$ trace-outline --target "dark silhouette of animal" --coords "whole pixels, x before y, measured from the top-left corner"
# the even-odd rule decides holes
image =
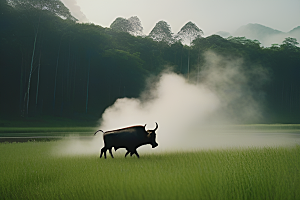
[[[95,131],[94,136],[99,131],[103,132],[104,147],[101,150],[100,157],[101,159],[103,153],[106,160],[106,151],[109,150],[109,152],[112,158],[114,158],[112,152],[112,147],[114,147],[115,151],[120,148],[125,148],[127,151],[125,155],[125,158],[130,152],[131,157],[134,153],[139,159],[139,154],[138,154],[136,149],[142,145],[151,144],[153,149],[159,145],[156,142],[156,135],[155,131],[158,129],[158,125],[156,122],[156,128],[153,130],[147,130],[145,129],[146,125],[145,123],[145,126],[133,126],[115,130],[108,131],[104,132],[101,130]]]

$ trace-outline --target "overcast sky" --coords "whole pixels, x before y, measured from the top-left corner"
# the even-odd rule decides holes
[[[285,32],[287,32],[300,25],[300,0],[150,0],[63,0],[62,1],[71,11],[75,17],[85,22],[90,22],[105,27],[109,27],[112,22],[118,17],[128,18],[132,16],[138,16],[141,21],[144,28],[144,34],[148,34],[159,20],[165,20],[171,27],[173,33],[177,33],[183,25],[189,21],[194,22],[198,27],[204,31],[204,35],[207,36],[219,31],[223,31],[232,32],[241,26],[250,23],[257,23]]]

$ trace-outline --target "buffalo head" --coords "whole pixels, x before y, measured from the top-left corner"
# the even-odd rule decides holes
[[[145,128],[146,133],[147,131],[147,136],[149,139],[152,146],[152,148],[154,148],[158,146],[158,144],[156,142],[156,135],[155,131],[158,129],[158,125],[155,121],[156,125],[156,128],[153,130],[146,130]],[[145,126],[143,127],[146,127],[146,123]]]

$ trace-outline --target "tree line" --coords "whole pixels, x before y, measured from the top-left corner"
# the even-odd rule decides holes
[[[72,118],[93,116],[98,119],[105,109],[114,103],[117,98],[127,97],[132,98],[138,97],[145,87],[147,77],[159,75],[168,66],[172,66],[175,73],[181,74],[193,81],[200,77],[193,76],[191,72],[201,70],[204,64],[204,52],[211,50],[221,55],[244,59],[244,69],[259,65],[270,71],[270,80],[268,84],[261,85],[253,84],[253,88],[263,94],[266,104],[266,122],[296,123],[300,121],[300,86],[298,77],[300,73],[300,52],[297,41],[293,38],[286,38],[282,44],[266,48],[262,47],[259,42],[242,37],[223,38],[217,35],[202,37],[203,32],[190,22],[182,30],[179,39],[170,41],[164,32],[153,30],[153,34],[146,36],[131,33],[142,31],[139,27],[123,30],[116,30],[118,23],[112,24],[111,28],[105,28],[92,24],[77,24],[75,18],[70,17],[68,10],[59,4],[63,11],[58,11],[51,9],[42,9],[33,6],[17,4],[11,6],[4,0],[0,0],[0,37],[1,41],[0,52],[0,78],[1,82],[0,87],[1,94],[0,105],[1,117],[12,116],[30,117],[35,116],[60,116]],[[168,25],[162,21],[157,24],[157,30],[160,28],[170,33]],[[132,24],[139,24],[138,19],[134,18],[128,21]],[[184,45],[183,39],[191,45]],[[57,3],[57,1],[46,1],[51,2]]]

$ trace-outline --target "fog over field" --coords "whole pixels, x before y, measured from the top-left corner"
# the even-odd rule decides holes
[[[294,138],[282,134],[262,133],[239,129],[234,124],[249,122],[252,123],[259,123],[263,118],[264,114],[263,95],[257,91],[253,92],[252,88],[267,83],[269,79],[269,72],[263,69],[259,66],[252,66],[251,70],[243,68],[243,60],[239,59],[226,58],[211,52],[206,52],[205,57],[205,65],[199,73],[192,72],[189,78],[176,74],[168,69],[158,77],[153,77],[148,79],[148,86],[138,99],[132,98],[125,98],[117,99],[115,103],[106,109],[102,116],[99,129],[106,131],[134,125],[142,125],[147,124],[146,129],[154,129],[156,121],[159,126],[156,139],[159,145],[153,152],[162,151],[208,149],[212,148],[235,147],[239,147],[294,144]],[[62,149],[64,153],[76,154],[97,153],[103,147],[102,134],[100,131],[93,141],[81,141],[76,139],[68,140],[64,144]],[[152,151],[151,146],[147,145],[139,148],[138,151]],[[251,79],[254,75],[256,78],[255,84]]]

